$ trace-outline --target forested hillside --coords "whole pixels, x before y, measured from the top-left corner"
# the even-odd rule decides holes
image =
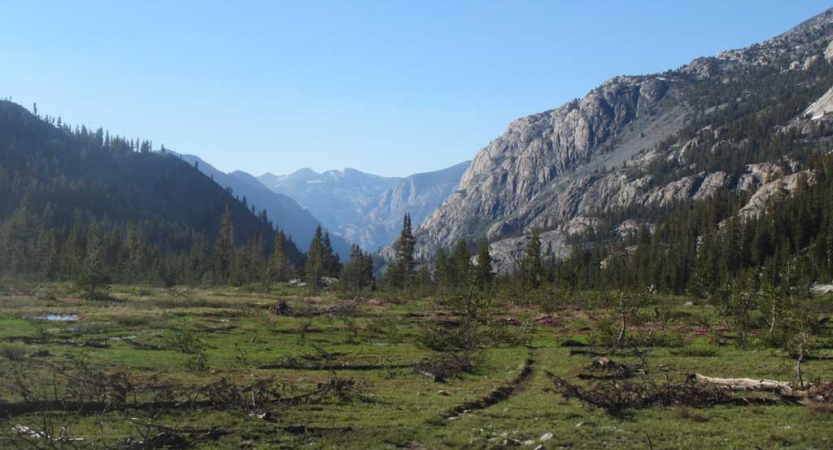
[[[14,103],[3,101],[0,106],[0,243],[4,257],[0,259],[0,271],[7,274],[35,276],[51,279],[70,279],[88,276],[127,282],[160,282],[168,284],[210,280],[221,283],[250,281],[261,278],[265,270],[265,262],[278,238],[270,217],[249,209],[210,179],[177,157],[151,152],[151,142],[114,137],[100,129],[74,128],[48,117],[40,118]],[[302,263],[302,255],[291,242],[286,242],[286,254],[297,266]]]

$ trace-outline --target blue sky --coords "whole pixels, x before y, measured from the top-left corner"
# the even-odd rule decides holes
[[[62,117],[67,122],[109,129],[112,133],[150,140],[180,152],[197,154],[222,170],[288,173],[305,166],[318,170],[349,167],[384,175],[401,175],[443,168],[468,159],[502,132],[512,119],[549,109],[586,93],[606,79],[619,74],[645,74],[678,67],[697,57],[744,46],[775,36],[832,5],[819,1],[555,1],[508,0],[438,1],[233,1],[10,1],[0,0],[0,97],[9,97],[29,108],[37,101],[40,113]]]

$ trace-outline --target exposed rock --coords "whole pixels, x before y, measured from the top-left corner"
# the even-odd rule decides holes
[[[816,174],[810,171],[802,171],[767,183],[760,187],[752,196],[745,206],[739,210],[739,214],[742,219],[746,220],[758,217],[765,209],[770,200],[779,195],[789,195],[796,191],[801,186],[802,182],[812,185],[816,180]]]
[[[663,207],[682,199],[688,198],[696,192],[695,187],[696,183],[703,177],[703,173],[702,175],[685,177],[679,180],[671,182],[662,188],[655,191],[648,196],[647,203]]]
[[[415,227],[420,224],[432,213],[458,188],[462,175],[469,166],[471,162],[466,162],[438,171],[412,175],[403,179],[394,188],[383,193],[376,206],[366,217],[366,222],[363,227],[366,234],[361,240],[357,240],[364,248],[374,250],[389,243],[398,236],[401,227],[404,214],[408,212]]]
[[[773,163],[761,163],[757,164],[751,164],[746,166],[746,173],[739,178],[737,186],[737,190],[748,191],[753,190],[775,179],[784,175],[784,171],[781,166]]]
[[[581,194],[575,187],[595,184],[603,175],[605,167],[618,166],[679,128],[684,117],[671,81],[657,77],[618,77],[607,82],[583,99],[571,102],[557,109],[514,121],[504,134],[480,151],[462,178],[459,191],[451,196],[417,231],[417,239],[423,251],[429,252],[440,245],[448,247],[460,238],[472,239],[484,233],[491,239],[519,232],[526,232],[535,227],[548,228],[557,221],[574,217],[578,212],[574,207],[583,200],[559,193],[564,189],[573,194]],[[627,189],[608,189],[598,186],[610,194],[627,196]],[[611,180],[620,185],[632,180]],[[598,207],[598,200],[592,199],[593,206],[587,209]]]
[[[542,435],[539,439],[540,442],[544,442],[550,440],[554,438],[554,434],[550,432]]]
[[[726,173],[719,171],[706,175],[696,192],[692,197],[695,200],[699,201],[704,200],[714,195],[717,191],[725,188],[727,184],[728,178]]]
[[[513,271],[516,267],[517,263],[522,259],[531,238],[529,235],[520,237],[504,239],[490,244],[489,251],[492,258],[492,264],[495,271],[499,273],[505,273]],[[562,231],[556,230],[540,233],[539,238],[541,242],[541,251],[543,259],[552,258],[558,260],[562,259],[569,255],[570,249],[566,242],[566,236]]]
[[[491,247],[502,268],[512,265],[505,260],[522,250],[528,234],[534,229],[546,230],[554,254],[566,254],[564,235],[580,233],[592,227],[585,219],[616,208],[645,205],[667,206],[684,199],[704,200],[723,188],[753,189],[780,175],[776,166],[756,165],[737,178],[722,171],[701,172],[694,175],[688,170],[658,186],[645,168],[657,157],[686,164],[693,152],[710,151],[715,154],[739,150],[745,143],[725,140],[725,129],[705,127],[700,135],[677,147],[658,149],[658,145],[676,133],[692,115],[715,113],[744,101],[744,97],[717,99],[714,104],[699,110],[693,108],[701,97],[686,97],[697,93],[694,80],[721,77],[726,82],[757,67],[774,66],[780,69],[812,67],[829,48],[827,58],[832,56],[833,12],[827,11],[768,41],[745,48],[723,52],[713,57],[696,59],[679,70],[651,76],[613,77],[584,97],[552,110],[512,121],[504,133],[479,152],[462,178],[458,191],[450,196],[416,231],[417,255],[429,257],[440,246],[449,248],[460,239],[473,241],[485,236],[493,243]],[[829,101],[820,102],[820,111],[833,110],[832,92]],[[707,149],[702,149],[701,137],[719,141]]]
[[[805,114],[810,115],[813,120],[817,120],[823,117],[827,114],[833,111],[833,87],[824,94],[824,95],[814,102],[805,110]]]
[[[806,59],[802,67],[805,71],[812,69],[816,64],[818,64],[821,58],[819,55],[812,55]]]
[[[624,221],[617,226],[614,230],[617,236],[621,239],[629,236],[636,235],[640,227],[640,226],[644,226],[648,231],[653,232],[655,226],[650,223],[640,223],[633,219],[629,219]]]

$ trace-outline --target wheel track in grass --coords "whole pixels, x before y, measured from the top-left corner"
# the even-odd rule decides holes
[[[467,402],[451,408],[442,415],[443,421],[452,420],[474,411],[483,410],[497,404],[508,400],[523,391],[528,383],[532,378],[536,370],[535,364],[537,353],[533,347],[528,347],[528,355],[525,361],[521,372],[508,383],[492,391],[487,395],[475,400]]]

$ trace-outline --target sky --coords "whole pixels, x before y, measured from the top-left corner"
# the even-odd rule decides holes
[[[444,168],[475,157],[476,152],[502,133],[513,119],[551,109],[585,94],[612,76],[647,74],[680,67],[695,58],[770,39],[831,6],[814,0],[659,1],[485,0],[186,1],[128,0],[88,1],[0,0],[0,96],[48,115],[131,138],[148,139],[182,153],[196,154],[222,171],[286,174],[306,166],[318,171],[349,167],[380,175],[401,176]]]

